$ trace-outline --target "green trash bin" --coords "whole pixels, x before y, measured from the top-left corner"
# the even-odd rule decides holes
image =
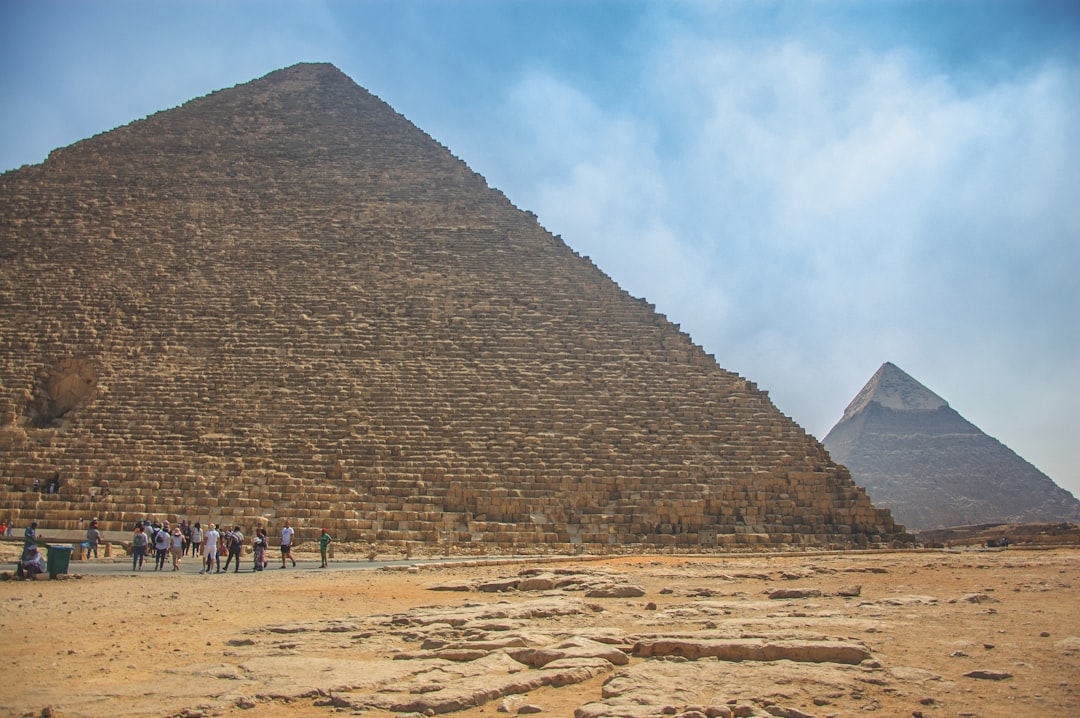
[[[50,579],[54,579],[60,574],[67,574],[71,557],[73,550],[73,546],[61,546],[51,545],[47,547],[47,569]]]

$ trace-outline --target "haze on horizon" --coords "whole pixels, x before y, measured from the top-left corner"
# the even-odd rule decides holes
[[[821,439],[880,365],[890,360],[1075,495],[1080,495],[1080,201],[1080,5],[1066,0],[918,2],[675,2],[612,0],[234,2],[139,3],[122,0],[0,4],[0,172],[43,161],[51,150],[300,61],[331,62],[446,146],[635,296],[645,297],[728,368],[767,388],[780,409]]]

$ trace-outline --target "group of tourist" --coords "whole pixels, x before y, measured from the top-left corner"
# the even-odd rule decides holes
[[[245,537],[240,525],[226,528],[209,522],[204,528],[201,522],[190,523],[183,520],[178,524],[139,521],[134,528],[132,538],[132,571],[142,570],[145,559],[151,549],[154,553],[154,571],[163,570],[171,557],[172,571],[180,571],[181,559],[189,554],[200,558],[201,566],[200,574],[227,572],[232,565],[234,573],[239,572]],[[262,571],[268,567],[267,551],[269,546],[267,530],[258,524],[251,539],[252,571]],[[295,532],[287,519],[282,529],[280,542],[281,568],[286,568],[289,561],[294,568],[297,562],[292,554]],[[328,548],[333,539],[324,527],[319,538],[323,569],[328,566]],[[226,564],[221,566],[223,556]]]
[[[231,566],[234,572],[239,572],[245,543],[245,536],[240,526],[224,527],[209,522],[205,527],[200,523],[182,520],[178,523],[139,520],[134,526],[131,539],[132,553],[132,571],[141,571],[147,558],[152,558],[154,571],[162,571],[170,564],[172,571],[179,571],[184,556],[200,557],[201,574],[227,572]],[[38,546],[44,544],[37,534],[38,522],[33,522],[25,529],[23,551],[19,561],[17,574],[20,578],[33,576],[46,570],[46,562]],[[269,564],[268,555],[269,541],[266,529],[260,524],[255,529],[250,542],[253,560],[252,571],[263,571]],[[285,569],[290,561],[293,568],[298,564],[292,554],[296,532],[287,519],[281,529],[280,548],[281,568]],[[98,518],[93,518],[86,530],[86,557],[98,557],[99,546],[103,539]],[[327,529],[323,528],[319,540],[322,568],[327,568],[329,545],[333,540]],[[12,535],[13,522],[0,520],[0,535]],[[220,564],[225,557],[225,566]]]

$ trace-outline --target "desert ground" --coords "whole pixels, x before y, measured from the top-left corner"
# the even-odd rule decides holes
[[[218,575],[168,571],[132,573],[124,558],[73,563],[64,580],[0,580],[0,654],[3,658],[0,713],[12,716],[255,716],[285,717],[454,715],[458,718],[534,714],[583,718],[663,716],[908,716],[915,717],[1080,716],[1080,548],[917,550],[913,551],[491,560],[372,569],[362,556],[336,556],[334,570],[322,571],[309,553],[296,569],[270,568]]]

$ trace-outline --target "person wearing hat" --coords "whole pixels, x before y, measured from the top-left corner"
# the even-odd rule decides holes
[[[328,549],[329,545],[332,541],[332,538],[329,534],[326,528],[322,528],[319,543],[322,563],[320,567],[325,568],[328,566]]]
[[[184,549],[183,547],[184,539],[182,532],[179,526],[174,526],[170,535],[171,544],[170,549],[172,560],[173,571],[179,571]]]

